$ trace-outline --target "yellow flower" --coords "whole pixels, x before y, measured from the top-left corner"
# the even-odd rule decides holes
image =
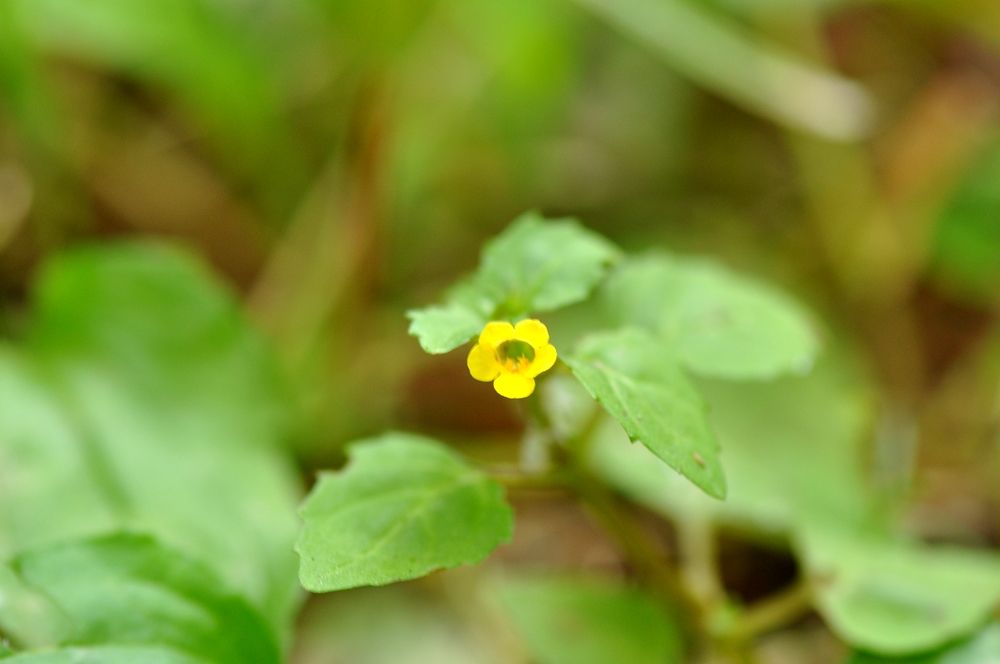
[[[495,390],[502,396],[512,399],[524,398],[533,393],[535,386],[535,377],[554,366],[558,351],[549,343],[549,334],[545,325],[534,319],[525,319],[514,326],[507,322],[491,322],[486,325],[477,343],[468,354],[467,364],[473,378],[484,382],[493,381]]]

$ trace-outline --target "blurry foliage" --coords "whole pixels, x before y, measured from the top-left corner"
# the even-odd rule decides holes
[[[260,661],[445,662],[680,661],[681,656],[783,662],[760,636],[786,640],[792,661],[825,661],[809,635],[830,633],[855,650],[848,662],[986,663],[996,659],[1000,571],[997,552],[1000,241],[1000,11],[991,0],[509,0],[0,0],[0,563],[0,656],[19,663]],[[510,405],[468,377],[459,354],[425,358],[406,332],[406,311],[425,350],[443,354],[470,340],[491,318],[541,314],[564,361],[539,387],[540,413]],[[315,469],[345,463],[345,443],[395,428],[416,429],[459,446],[461,456],[422,436],[391,455],[386,442],[360,444],[345,471],[323,477],[302,512],[307,534],[326,518],[322,538],[300,538],[299,554],[348,567],[385,527],[393,545],[333,583],[306,572],[301,581],[315,590],[394,581],[481,559],[511,532],[497,482],[505,483],[518,521],[513,540],[475,570],[454,570],[393,589],[349,591],[311,602],[295,631],[302,595],[295,577],[296,506]],[[622,555],[560,573],[550,544],[530,543],[530,501],[579,494]],[[769,596],[743,607],[718,548],[720,529],[774,557],[792,556],[798,577],[762,580]],[[480,247],[526,209],[579,218],[592,232],[530,212],[500,239]],[[547,484],[546,461],[568,464],[585,482]],[[517,556],[545,562],[524,577]]]

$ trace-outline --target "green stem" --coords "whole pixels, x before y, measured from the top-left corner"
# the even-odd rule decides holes
[[[740,615],[728,636],[734,642],[747,642],[755,638],[784,627],[812,611],[813,594],[811,586],[804,578],[786,589],[751,606]]]
[[[577,496],[603,527],[615,540],[641,580],[675,610],[686,633],[703,637],[702,610],[696,599],[687,590],[674,570],[667,564],[663,552],[651,541],[647,532],[627,505],[599,480],[584,470],[574,466],[569,476],[573,489]]]
[[[557,472],[535,473],[528,473],[516,467],[508,467],[493,467],[486,470],[492,479],[503,485],[506,489],[543,489],[564,490],[569,488],[569,480],[561,473]]]

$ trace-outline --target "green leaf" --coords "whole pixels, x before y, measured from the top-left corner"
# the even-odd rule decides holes
[[[513,313],[550,311],[585,299],[606,274],[607,269],[619,254],[618,249],[602,236],[582,228],[574,219],[546,221],[538,213],[530,212],[518,218],[502,233],[485,245],[476,284],[482,292],[491,294],[498,305]]]
[[[653,254],[627,262],[612,274],[603,290],[603,300],[617,323],[641,326],[662,335],[685,368],[705,376],[733,379],[768,379],[784,373],[804,373],[810,369],[819,349],[816,332],[804,310],[788,296],[755,280],[736,275],[711,261],[678,258],[662,254]]]
[[[215,664],[275,664],[280,661],[280,654],[268,625],[246,601],[226,590],[209,568],[176,552],[163,548],[150,537],[121,534],[50,547],[21,555],[15,560],[15,568],[28,585],[41,591],[55,602],[71,622],[72,628],[64,643],[74,645],[99,645],[103,644],[165,646]]]
[[[461,346],[480,334],[488,321],[470,309],[458,303],[453,303],[446,306],[434,306],[408,312],[411,322],[408,333],[417,337],[424,351],[431,354],[442,354]]]
[[[848,660],[848,664],[993,664],[1000,659],[1000,625],[994,622],[988,625],[973,637],[931,652],[907,657],[886,657],[864,652],[857,652]]]
[[[550,311],[584,300],[605,276],[608,268],[618,257],[620,251],[604,237],[583,228],[573,219],[546,221],[538,213],[530,212],[518,218],[503,232],[484,246],[478,271],[451,290],[446,306],[409,311],[407,315],[413,321],[409,333],[419,337],[422,348],[433,353],[444,353],[458,347],[480,332],[489,320],[522,318],[534,312]],[[472,331],[474,321],[480,324]]]
[[[305,523],[295,548],[301,557],[300,578],[304,588],[318,593],[366,585],[379,585],[420,577],[438,569],[478,563],[499,544],[509,540],[512,532],[512,510],[504,503],[502,487],[466,463],[442,444],[424,437],[401,433],[393,433],[351,445],[349,465],[339,473],[323,475],[300,510]]]
[[[22,578],[6,565],[0,565],[0,638],[9,638],[21,648],[51,647],[62,642],[70,627],[66,617],[57,605],[43,593],[27,585]],[[0,647],[0,656],[4,653]]]
[[[9,658],[5,664],[206,664],[203,660],[195,659],[171,649],[160,647],[116,646],[72,647],[51,651],[22,653]]]
[[[817,590],[819,610],[837,633],[855,647],[885,655],[908,655],[935,648],[950,640],[968,636],[984,624],[1000,602],[1000,554],[956,547],[927,546],[875,537],[809,523],[800,536],[805,562]]]
[[[266,55],[256,52],[244,26],[240,26],[211,3],[194,0],[90,0],[86,2],[67,2],[63,0],[16,0],[12,3],[18,20],[39,49],[131,75],[142,81],[170,88],[197,117],[211,126],[229,147],[237,149],[241,158],[254,160],[258,166],[264,166],[268,148],[273,148],[288,132],[279,120],[281,104],[276,76],[268,69]]]
[[[285,453],[276,447],[288,431],[287,405],[272,356],[260,336],[245,321],[233,296],[218,285],[202,265],[177,250],[140,243],[77,250],[50,263],[43,271],[35,296],[38,314],[24,349],[0,345],[0,554],[8,556],[20,550],[127,528],[153,533],[161,541],[209,563],[224,580],[259,607],[279,634],[285,634],[299,597],[292,547],[297,529],[298,480]]]
[[[402,583],[381,587],[365,587],[317,596],[310,601],[310,611],[303,614],[296,635],[295,662],[340,662],[356,664],[497,664],[495,643],[479,637],[464,611],[469,605],[454,602],[448,593],[433,592],[413,583]],[[447,588],[453,581],[443,580],[443,587]]]
[[[622,426],[632,442],[640,441],[654,454],[710,495],[720,499],[726,496],[726,481],[719,457],[719,446],[708,423],[705,403],[663,345],[641,330],[624,329],[614,332],[596,334],[586,338],[564,360],[587,390]]]
[[[669,616],[657,602],[641,592],[594,579],[550,579],[508,581],[500,589],[500,601],[535,660],[540,664],[666,664],[682,661],[682,644],[679,632]]]
[[[973,164],[961,185],[940,212],[933,238],[931,261],[934,276],[952,291],[974,300],[995,301],[1000,292],[1000,225],[997,221],[1000,209],[1000,145],[995,143]]]

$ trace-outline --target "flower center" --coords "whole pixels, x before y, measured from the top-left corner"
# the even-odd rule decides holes
[[[509,371],[517,371],[526,367],[535,359],[535,350],[529,343],[518,340],[510,340],[500,344],[496,350],[497,357],[500,363]]]

